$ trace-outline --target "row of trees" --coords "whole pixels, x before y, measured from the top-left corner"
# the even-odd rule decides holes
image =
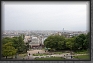
[[[14,37],[12,38],[6,37],[2,39],[2,56],[6,57],[7,59],[7,56],[12,56],[18,54],[27,52],[28,48],[28,44],[25,44],[23,40],[24,39],[24,35],[20,35],[19,37]]]
[[[53,50],[74,50],[72,51],[81,50],[87,50],[89,47],[89,33],[87,34],[81,34],[77,36],[74,36],[70,38],[67,38],[63,36],[57,35],[52,35],[47,38],[44,42],[45,47],[47,48],[51,48]]]

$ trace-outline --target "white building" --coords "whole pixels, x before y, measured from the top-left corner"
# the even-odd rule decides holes
[[[35,47],[39,47],[40,43],[39,42],[39,38],[37,37],[32,37],[31,40],[32,41],[28,44],[32,47],[31,48],[35,46]]]
[[[26,43],[30,40],[31,40],[31,36],[25,36],[24,39],[25,44]]]

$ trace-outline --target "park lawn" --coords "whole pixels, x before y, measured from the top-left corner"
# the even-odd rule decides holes
[[[81,55],[73,57],[79,59],[84,60],[89,60],[90,58],[90,56],[88,55]]]
[[[27,56],[27,53],[23,53],[25,54],[19,54],[20,57],[24,57]]]
[[[54,52],[54,54],[62,54],[62,52]]]
[[[37,58],[34,60],[66,60],[64,58],[58,57],[51,57],[47,58]]]
[[[75,54],[87,54],[89,52],[87,51],[77,51],[79,52],[75,52]]]

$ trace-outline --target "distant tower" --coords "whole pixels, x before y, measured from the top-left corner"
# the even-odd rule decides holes
[[[63,29],[63,34],[64,32],[64,27]]]
[[[63,27],[63,31],[62,35],[64,36],[64,29]]]

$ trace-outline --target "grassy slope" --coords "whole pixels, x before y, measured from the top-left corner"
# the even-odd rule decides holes
[[[75,58],[82,59],[82,60],[85,59],[85,60],[90,59],[89,55],[80,55],[78,56],[73,57]]]

